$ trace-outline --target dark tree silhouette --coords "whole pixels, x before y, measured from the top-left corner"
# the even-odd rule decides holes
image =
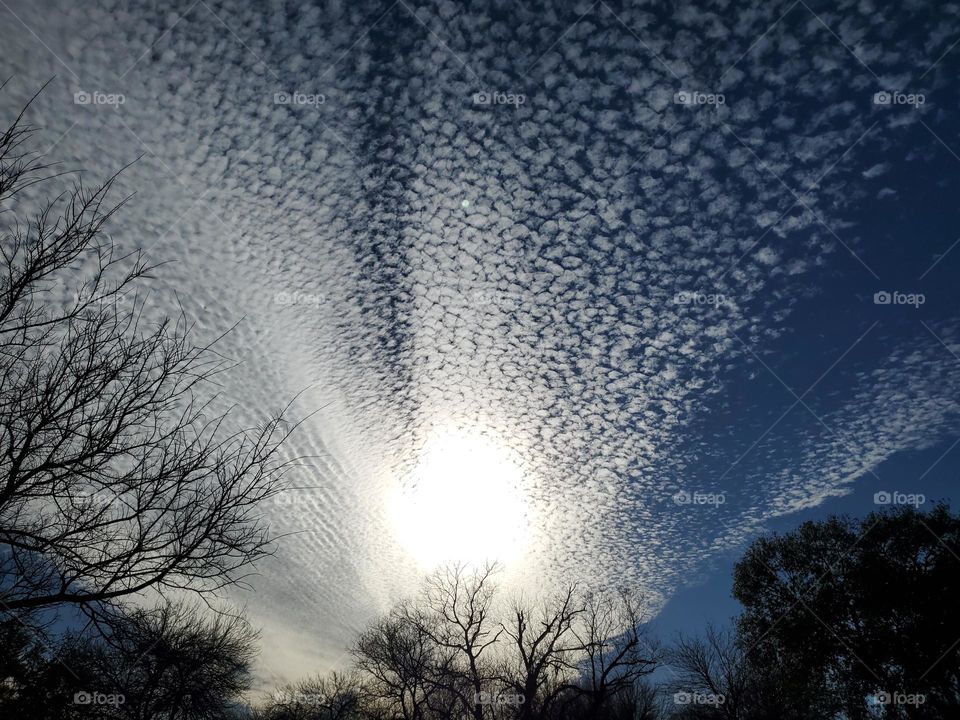
[[[457,565],[444,568],[429,576],[419,597],[400,603],[362,634],[353,652],[366,699],[359,707],[375,716],[413,720],[431,720],[435,718],[554,720],[581,718],[615,718],[631,713],[653,718],[654,699],[640,681],[656,667],[657,653],[646,640],[639,599],[628,593],[582,593],[574,586],[533,608],[518,600],[509,607],[498,601],[494,580],[496,565],[473,571]]]
[[[644,677],[653,672],[659,661],[658,650],[646,639],[642,597],[621,589],[614,594],[592,592],[583,597],[582,629],[574,625],[574,633],[580,641],[585,658],[581,672],[582,680],[580,684],[587,703],[586,718],[598,717],[611,700],[632,688]]]
[[[170,720],[211,720],[224,718],[230,707],[250,685],[251,665],[256,653],[258,635],[243,618],[224,614],[208,614],[197,606],[180,603],[167,603],[155,609],[136,609],[121,621],[112,623],[110,632],[95,645],[93,668],[96,672],[96,688],[107,694],[122,693],[126,701],[116,709],[119,718],[166,718]],[[72,666],[68,657],[63,660]]]
[[[78,694],[93,686],[90,670],[95,662],[89,639],[69,636],[54,641],[36,632],[18,619],[8,618],[0,622],[0,717],[11,717],[20,720],[70,720],[93,717],[93,710],[74,701]],[[63,661],[66,656],[71,665]]]
[[[433,573],[427,580],[425,591],[425,609],[412,616],[422,630],[449,660],[441,677],[446,694],[455,698],[462,709],[476,720],[482,720],[484,708],[477,699],[493,679],[492,667],[487,661],[488,652],[498,641],[503,631],[491,614],[491,605],[495,591],[493,577],[499,568],[491,564],[474,573],[468,573],[462,565],[447,566]]]
[[[534,608],[527,607],[525,603],[518,601],[513,604],[509,620],[504,623],[505,633],[513,647],[504,664],[503,678],[506,686],[523,696],[525,701],[518,709],[518,716],[524,720],[550,714],[564,694],[579,688],[574,684],[577,670],[576,664],[582,643],[574,634],[573,626],[578,616],[584,613],[584,607],[576,601],[577,587],[571,586],[566,591]]]
[[[48,165],[27,150],[32,131],[21,115],[0,137],[0,255],[0,609],[11,612],[69,604],[91,612],[149,588],[185,590],[204,595],[243,581],[253,562],[271,550],[260,504],[278,491],[290,462],[279,459],[278,447],[291,430],[277,416],[255,430],[225,433],[224,415],[210,412],[209,380],[229,365],[209,344],[195,344],[184,316],[151,325],[142,320],[142,301],[124,302],[140,279],[153,269],[137,254],[122,254],[103,229],[119,205],[106,205],[115,178],[91,190],[78,181],[70,192],[48,203],[31,221],[17,222],[10,211],[27,190],[55,180]],[[66,305],[51,291],[75,282]]]
[[[257,635],[241,617],[204,613],[197,607],[171,602],[154,609],[135,609],[129,615],[113,616],[108,632],[102,635],[95,633],[72,633],[58,639],[54,645],[43,645],[38,636],[13,619],[0,626],[4,653],[0,689],[0,717],[13,717],[23,720],[68,720],[72,719],[139,720],[226,720],[250,684],[250,664],[255,654]]]
[[[754,542],[735,569],[734,595],[746,607],[738,625],[757,667],[777,668],[783,697],[791,698],[800,686],[809,702],[827,697],[836,713],[852,720],[875,717],[881,704],[885,718],[923,718],[932,720],[960,716],[960,618],[955,609],[960,586],[960,519],[941,504],[926,513],[909,508],[873,514],[859,520],[835,517],[821,522],[807,522],[786,535],[761,538]]]
[[[405,603],[401,603],[362,634],[357,642],[353,652],[358,670],[366,676],[371,698],[375,706],[389,716],[409,720],[421,720],[438,716],[437,712],[450,711],[452,699],[446,688],[449,684],[453,653],[438,646],[427,631],[419,610]]]
[[[829,707],[812,694],[791,698],[784,693],[775,667],[763,667],[756,665],[734,629],[721,630],[709,625],[702,635],[679,637],[666,654],[672,671],[668,689],[668,698],[674,709],[674,718],[696,720],[762,720],[773,716],[788,720],[801,720],[830,717]]]
[[[254,713],[255,720],[382,720],[388,716],[376,713],[368,690],[358,672],[352,671],[347,673],[333,672],[329,676],[312,678],[293,684],[285,685],[272,694],[271,702],[264,708]]]

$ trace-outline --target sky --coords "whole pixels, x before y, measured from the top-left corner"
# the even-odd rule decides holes
[[[732,615],[728,570],[751,538],[834,512],[862,515],[887,502],[951,498],[960,465],[960,318],[957,309],[958,243],[960,4],[907,1],[892,7],[861,1],[614,3],[297,2],[0,0],[1,106],[5,122],[48,80],[54,79],[28,110],[41,150],[93,183],[125,166],[116,195],[134,194],[109,228],[115,242],[165,264],[150,281],[145,312],[159,318],[181,306],[203,338],[230,331],[220,349],[242,363],[221,381],[222,402],[239,428],[258,423],[295,397],[291,413],[309,417],[285,451],[306,458],[296,487],[265,509],[283,542],[238,601],[264,630],[261,674],[281,678],[336,666],[359,627],[412,589],[431,563],[453,556],[494,554],[504,560],[503,582],[516,589],[627,584],[644,590],[665,633]]]

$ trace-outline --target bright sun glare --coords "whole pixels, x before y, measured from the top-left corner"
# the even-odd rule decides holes
[[[412,477],[395,491],[390,506],[396,536],[401,544],[421,566],[428,568],[450,561],[475,564],[490,560],[497,560],[509,565],[521,558],[527,546],[529,537],[529,507],[521,487],[522,474],[514,457],[503,445],[483,434],[457,431],[439,433],[428,439]]]

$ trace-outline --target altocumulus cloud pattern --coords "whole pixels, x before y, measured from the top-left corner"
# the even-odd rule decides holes
[[[13,107],[55,75],[36,107],[53,155],[99,179],[143,155],[121,178],[123,188],[137,193],[112,229],[117,241],[173,263],[157,275],[147,306],[159,313],[175,296],[203,332],[216,336],[239,321],[222,350],[244,364],[223,380],[223,399],[248,424],[306,387],[295,407],[313,414],[288,452],[310,456],[304,486],[271,509],[277,529],[293,534],[244,600],[267,627],[267,658],[320,655],[332,663],[356,626],[404,590],[420,570],[394,537],[386,499],[406,490],[430,438],[448,431],[494,439],[520,471],[517,492],[531,540],[516,582],[637,582],[658,605],[726,548],[737,547],[772,518],[847,492],[854,481],[873,482],[878,464],[898,451],[927,447],[956,434],[960,376],[956,299],[944,290],[954,237],[918,218],[908,238],[885,236],[873,212],[898,217],[897,200],[957,173],[956,90],[960,7],[953,3],[791,2],[576,3],[306,2],[39,3],[2,0],[3,65]],[[464,510],[463,527],[483,527],[490,519]],[[300,639],[313,635],[329,641],[325,648]]]

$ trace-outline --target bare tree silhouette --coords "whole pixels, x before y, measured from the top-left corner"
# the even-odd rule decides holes
[[[94,646],[96,680],[105,691],[122,693],[126,701],[117,709],[120,716],[126,718],[169,718],[173,720],[201,720],[224,717],[225,711],[249,687],[252,661],[256,655],[258,635],[242,617],[221,614],[212,616],[200,607],[174,601],[153,609],[136,609],[121,621],[113,623],[109,634]]]
[[[586,718],[598,717],[611,700],[632,688],[645,676],[653,672],[659,661],[659,652],[646,637],[643,598],[638,594],[619,589],[614,593],[588,593],[584,598],[580,624],[574,626],[574,634],[580,641],[585,658],[583,665],[581,686],[586,700]]]
[[[226,718],[250,684],[252,661],[256,653],[257,632],[240,616],[212,615],[201,605],[172,602],[153,609],[139,608],[114,616],[107,633],[71,632],[60,638],[53,653],[38,644],[38,637],[17,621],[0,622],[5,661],[0,667],[0,716],[29,720],[160,720],[209,720]]]
[[[142,318],[142,303],[121,301],[152,269],[140,254],[122,254],[103,229],[120,205],[107,205],[107,196],[117,176],[90,191],[78,180],[70,191],[46,204],[29,222],[18,222],[7,212],[26,190],[53,181],[52,167],[27,149],[33,131],[21,114],[0,137],[0,207],[5,225],[0,246],[0,535],[0,609],[11,612],[69,604],[89,612],[150,588],[185,590],[205,596],[245,579],[252,563],[271,551],[260,503],[281,490],[282,477],[292,464],[279,458],[279,446],[292,430],[277,415],[255,430],[225,433],[224,414],[211,413],[209,381],[230,364],[208,344],[194,344],[185,315],[150,326]],[[51,291],[81,276],[65,306]]]
[[[406,720],[419,720],[436,717],[435,711],[450,709],[451,699],[447,689],[453,653],[438,646],[425,628],[425,623],[418,610],[406,603],[401,603],[361,635],[353,651],[357,667],[369,680],[370,694],[375,703],[391,715]]]
[[[462,565],[450,565],[438,570],[427,579],[425,590],[426,610],[414,617],[427,620],[421,623],[421,628],[441,650],[450,653],[450,662],[447,667],[445,688],[468,714],[477,720],[484,718],[480,695],[493,678],[492,668],[487,661],[488,650],[498,642],[503,630],[491,616],[491,605],[496,590],[492,578],[499,568],[494,564],[489,564],[474,573],[468,573]]]
[[[355,667],[368,701],[359,703],[357,713],[406,720],[432,720],[436,718],[543,720],[622,717],[638,708],[652,718],[654,700],[641,680],[653,671],[660,654],[647,640],[640,599],[628,593],[586,593],[573,586],[533,608],[520,599],[506,606],[500,600],[494,578],[499,568],[492,564],[475,570],[453,564],[428,575],[420,595],[397,604],[387,615],[373,623],[361,636],[354,649]]]
[[[721,701],[714,705],[704,703],[686,711],[693,717],[709,715],[726,720],[743,720],[752,717],[759,701],[757,679],[753,674],[746,655],[740,647],[735,633],[708,627],[703,636],[679,637],[669,651],[668,660],[675,673],[671,688],[675,693],[717,698]]]
[[[379,720],[387,716],[377,713],[372,703],[369,690],[360,674],[356,670],[344,673],[334,672],[328,676],[312,678],[283,686],[272,695],[272,702],[267,708],[255,712],[255,720],[361,720]]]
[[[518,709],[518,716],[525,720],[549,714],[559,699],[566,693],[578,689],[575,683],[577,671],[576,663],[582,644],[575,636],[573,627],[576,620],[585,610],[577,601],[577,587],[573,585],[552,600],[545,600],[538,609],[527,607],[522,601],[514,601],[510,619],[504,626],[513,648],[502,674],[505,684],[524,696],[524,702]]]

